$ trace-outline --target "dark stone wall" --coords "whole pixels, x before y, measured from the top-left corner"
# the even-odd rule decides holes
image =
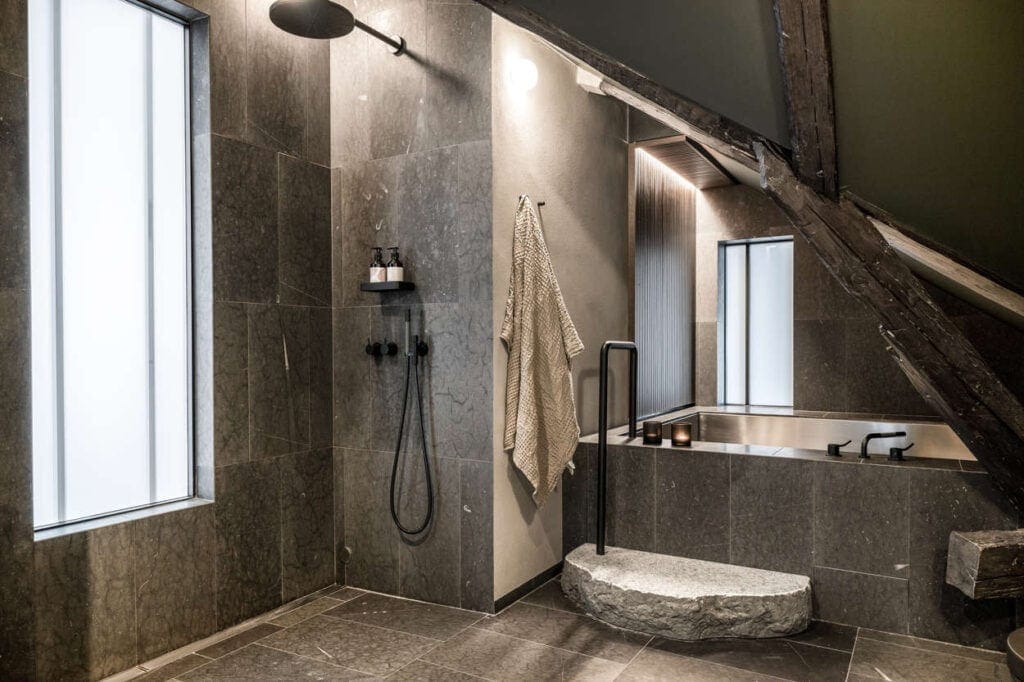
[[[400,33],[408,43],[408,55],[396,58],[380,43],[357,31],[331,45],[333,231],[334,441],[338,483],[336,522],[352,555],[337,568],[353,586],[477,610],[493,609],[492,521],[491,136],[491,15],[479,4],[381,0],[359,8],[360,19],[387,33]],[[390,518],[388,494],[406,370],[403,327],[407,310],[411,312],[413,332],[425,337],[431,352],[420,364],[424,417],[437,497],[435,521],[425,534],[414,541],[403,539]],[[400,476],[400,510],[405,526],[416,524],[425,511],[425,482],[420,454],[420,428],[412,392]],[[367,279],[372,246],[400,246],[406,278],[416,284],[415,292],[363,293],[358,284]],[[363,353],[368,340],[399,342],[400,355],[376,360]]]
[[[32,522],[30,363],[30,299],[28,269],[28,130],[26,12],[26,0],[3,0],[0,4],[0,548],[0,653],[0,677],[14,679],[32,677],[34,662],[32,582],[33,533]]]
[[[793,228],[788,220],[765,194],[749,187],[739,185],[699,192],[697,205],[696,388],[698,405],[717,404],[717,365],[718,241],[785,235],[794,236],[794,408],[801,410],[889,415],[933,415],[887,350],[871,311],[844,290],[828,272],[811,247]]]
[[[0,678],[19,679],[95,679],[116,672],[335,582],[333,505],[330,210],[328,45],[293,38],[273,28],[267,17],[268,0],[196,0],[192,5],[211,17],[195,27],[195,36],[210,34],[209,80],[197,84],[201,97],[195,111],[195,191],[197,330],[197,478],[200,494],[217,501],[122,522],[45,533],[33,542],[31,499],[25,0],[3,0],[0,4],[0,338],[4,350],[0,364],[0,521]]]
[[[1014,624],[1013,599],[973,601],[944,582],[949,531],[1017,528],[1017,517],[978,465],[954,460],[919,460],[893,464],[878,458],[859,463],[856,457],[825,461],[824,453],[748,445],[742,454],[708,442],[692,450],[638,446],[609,446],[607,541],[610,545],[811,576],[816,619],[1000,650]],[[579,444],[576,476],[564,476],[566,510],[563,533],[565,552],[594,539],[596,462],[596,444]]]

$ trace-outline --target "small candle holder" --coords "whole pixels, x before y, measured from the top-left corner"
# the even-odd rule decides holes
[[[648,444],[661,444],[663,434],[662,427],[663,425],[661,421],[652,420],[643,422],[643,443]]]
[[[671,441],[673,446],[678,447],[689,447],[692,443],[692,426],[690,423],[680,422],[671,424]]]

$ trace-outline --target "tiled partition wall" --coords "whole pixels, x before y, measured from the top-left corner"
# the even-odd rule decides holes
[[[893,464],[879,457],[860,463],[854,454],[827,462],[822,452],[709,444],[693,449],[650,446],[609,445],[607,541],[611,545],[811,576],[816,619],[988,648],[1002,648],[1014,622],[1013,600],[972,601],[944,582],[948,537],[951,530],[1016,529],[1018,518],[977,464],[950,460],[919,460]],[[596,444],[581,444],[576,455],[581,475],[564,477],[566,502],[564,521],[565,552],[594,539],[596,462]]]
[[[0,679],[32,678],[34,662],[32,588],[33,552],[31,460],[29,304],[27,92],[26,0],[0,0]]]
[[[491,318],[491,104],[490,13],[475,3],[422,0],[375,0],[358,8],[361,19],[385,32],[401,34],[408,43],[408,55],[396,57],[360,31],[331,44],[332,149],[334,288],[334,439],[336,468],[344,471],[337,524],[346,530],[338,556],[349,585],[478,610],[492,609]],[[405,376],[403,320],[411,309],[413,333],[425,335],[431,353],[422,361],[423,405],[437,497],[435,520],[427,533],[413,541],[404,540],[392,523],[387,499]],[[400,472],[401,514],[406,526],[417,524],[424,511],[425,489],[417,417],[403,445],[407,452]],[[383,293],[360,292],[359,283],[367,279],[372,246],[398,246],[415,292]],[[387,338],[402,345],[399,356],[374,359],[363,352],[367,341]],[[410,425],[416,412],[410,400]]]
[[[328,45],[294,39],[272,27],[266,15],[271,0],[195,0],[194,7],[210,15],[210,83],[200,83],[195,123],[204,136],[197,140],[197,346],[213,360],[197,359],[197,429],[200,442],[198,468],[201,494],[217,498],[214,503],[34,541],[31,524],[28,262],[25,93],[25,0],[0,0],[0,345],[0,561],[0,677],[7,679],[98,679],[242,620],[334,581],[333,466],[331,446],[329,82]]]

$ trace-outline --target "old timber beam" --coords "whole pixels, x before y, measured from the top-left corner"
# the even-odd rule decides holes
[[[797,176],[806,184],[818,192],[833,198],[837,196],[838,184],[832,71],[826,0],[774,0],[774,11],[778,35],[784,89],[787,105],[793,161]]]
[[[938,308],[917,279],[863,213],[849,200],[832,201],[800,181],[783,158],[763,144],[756,144],[763,190],[780,206],[832,274],[845,289],[876,312],[888,349],[925,400],[940,414],[992,476],[997,487],[1008,496],[1018,510],[1024,510],[1024,409],[1014,395],[1004,386],[950,319]]]

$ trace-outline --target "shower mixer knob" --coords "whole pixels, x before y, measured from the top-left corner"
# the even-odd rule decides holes
[[[396,342],[390,341],[385,340],[386,355],[390,356],[394,356],[398,354],[398,345]]]
[[[382,344],[379,342],[369,342],[368,340],[365,350],[366,354],[375,357],[380,357],[382,354]]]

